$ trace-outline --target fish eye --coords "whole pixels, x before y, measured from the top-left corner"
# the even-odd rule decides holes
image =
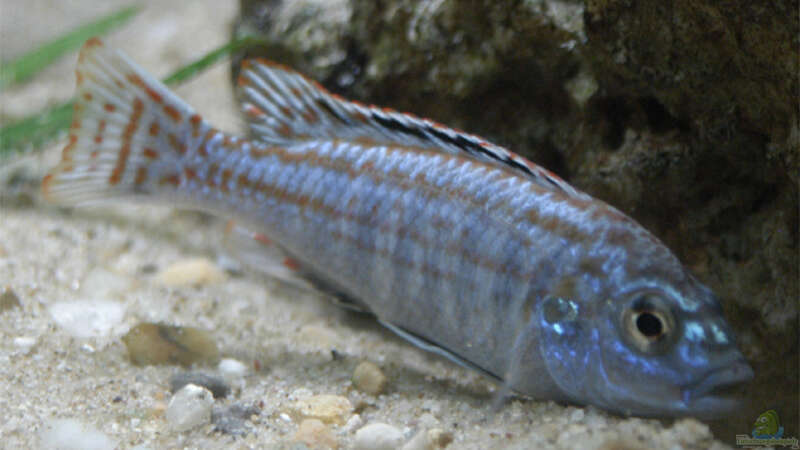
[[[665,348],[666,344],[674,333],[674,320],[672,314],[661,299],[655,296],[643,296],[637,298],[623,311],[622,318],[623,328],[632,344],[641,351],[647,353],[657,353]]]

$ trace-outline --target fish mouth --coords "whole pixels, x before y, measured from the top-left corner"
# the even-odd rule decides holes
[[[733,413],[736,408],[741,405],[742,399],[736,396],[739,386],[752,380],[754,372],[747,362],[742,358],[709,372],[698,382],[687,386],[682,389],[683,400],[690,410],[698,411],[703,415],[716,416]]]

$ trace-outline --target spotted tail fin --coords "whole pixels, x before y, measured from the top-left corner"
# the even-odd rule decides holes
[[[121,196],[141,196],[176,189],[180,182],[181,164],[187,154],[199,145],[207,134],[214,131],[189,106],[120,52],[103,44],[98,38],[92,38],[86,42],[80,53],[76,72],[77,88],[73,119],[68,142],[62,153],[62,160],[44,179],[42,185],[43,196],[49,201],[65,204],[81,204],[98,202]]]

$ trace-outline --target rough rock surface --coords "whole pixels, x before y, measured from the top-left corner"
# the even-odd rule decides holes
[[[270,43],[253,53],[282,61],[312,76],[334,92],[370,103],[410,112],[485,136],[557,172],[573,184],[627,212],[660,237],[721,298],[744,351],[756,371],[756,380],[745,390],[750,402],[737,418],[713,425],[718,436],[727,439],[747,429],[762,410],[777,407],[786,423],[798,424],[798,197],[800,137],[798,126],[798,68],[800,40],[797,0],[780,0],[763,6],[744,0],[716,1],[538,0],[500,2],[485,0],[446,0],[427,2],[404,0],[352,0],[322,1],[241,0],[242,13],[235,33],[257,33]]]

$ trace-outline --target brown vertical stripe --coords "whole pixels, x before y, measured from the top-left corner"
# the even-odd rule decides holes
[[[122,146],[120,150],[116,165],[109,179],[109,184],[114,185],[119,183],[124,172],[130,154],[131,146],[131,140],[138,127],[138,123],[142,114],[144,108],[144,104],[139,98],[135,98],[133,102],[133,110],[129,121],[122,135]]]

